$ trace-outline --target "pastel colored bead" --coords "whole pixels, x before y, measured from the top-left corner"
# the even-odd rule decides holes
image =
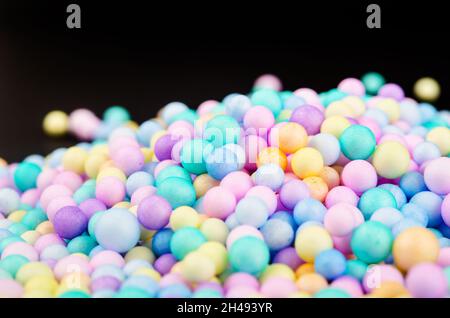
[[[185,206],[181,206],[171,212],[170,217],[170,221],[169,219],[170,228],[175,231],[181,228],[186,227],[199,227],[201,222],[200,217],[197,211],[190,207]]]
[[[172,211],[170,204],[162,197],[157,195],[153,195],[144,199],[139,203],[137,211],[137,218],[140,224],[144,226],[146,229],[155,230],[160,229],[164,227],[169,223],[169,219]]]
[[[344,166],[341,176],[343,185],[350,188],[357,193],[361,193],[366,191],[377,186],[377,174],[374,167],[368,162],[364,160],[353,160]],[[364,178],[360,178],[361,174],[365,176]]]
[[[303,105],[294,109],[291,116],[289,120],[300,125],[305,129],[308,135],[316,135],[320,130],[321,125],[324,120],[324,115],[317,107],[309,105]]]
[[[96,184],[96,188],[95,192],[96,198],[103,202],[106,206],[110,207],[123,200],[125,196],[126,191],[125,186],[122,181],[115,177],[104,177]]]
[[[298,232],[295,241],[295,247],[297,252],[301,259],[307,262],[313,262],[318,254],[323,251],[329,249],[333,248],[333,243],[331,238],[327,231],[321,227],[315,226],[310,226],[303,229]]]
[[[262,149],[259,153],[256,162],[257,167],[260,167],[267,164],[274,164],[279,165],[281,169],[286,170],[287,166],[287,160],[286,156],[279,148],[275,147],[269,147]]]
[[[424,172],[424,180],[427,187],[432,191],[437,194],[443,195],[447,195],[450,191],[450,158],[444,157],[437,159],[433,160],[425,167]]]
[[[224,219],[230,215],[234,210],[236,206],[236,199],[234,195],[231,191],[226,188],[222,186],[217,186],[208,190],[205,195],[203,201],[203,207],[205,212],[208,216],[217,218]]]
[[[406,286],[411,293],[413,297],[424,298],[436,298],[445,297],[448,292],[448,285],[446,277],[442,268],[437,265],[430,263],[423,263],[416,265],[409,270],[406,279]]]
[[[253,275],[257,275],[261,273],[267,266],[269,262],[269,251],[267,247],[262,240],[251,236],[247,236],[239,239],[234,242],[229,252],[229,258],[231,266],[236,270],[241,272],[245,272]]]
[[[426,136],[426,140],[434,144],[438,147],[440,151],[442,156],[447,156],[450,152],[450,143],[449,139],[450,135],[450,129],[446,127],[436,127],[429,131],[427,135]]]
[[[196,197],[195,190],[191,182],[181,178],[177,177],[170,177],[161,182],[157,188],[157,194],[167,200],[173,208],[176,208],[183,205],[190,206],[194,204]]]
[[[17,167],[14,172],[14,180],[15,184],[19,190],[23,192],[36,187],[37,176],[41,173],[41,167],[34,163],[28,162],[21,162]]]
[[[358,125],[352,125],[343,131],[339,138],[340,146],[341,150],[346,157],[352,160],[356,160],[360,159],[364,160],[369,158],[373,153],[375,149],[376,144],[376,140],[374,135],[370,129],[364,126]]]
[[[377,263],[386,259],[389,255],[392,249],[393,240],[393,236],[389,228],[380,222],[374,221],[367,221],[359,226],[353,233],[351,241],[351,247],[353,252],[357,258],[368,264]]]
[[[414,85],[413,90],[415,95],[421,100],[425,101],[432,102],[436,101],[439,97],[441,92],[441,89],[439,83],[434,79],[430,77],[426,77],[419,79]]]
[[[324,277],[329,280],[332,280],[344,274],[346,267],[346,260],[344,255],[338,251],[333,249],[323,251],[316,256],[314,263],[314,267],[316,272]]]
[[[225,223],[221,220],[216,218],[209,218],[202,222],[202,223],[200,227],[200,230],[204,236],[205,236],[208,241],[216,241],[221,243],[225,243],[229,233],[229,230]]]
[[[365,219],[369,219],[374,212],[380,208],[387,207],[397,208],[397,203],[394,196],[388,191],[384,189],[376,187],[378,188],[372,188],[366,191],[362,194],[358,203],[358,207],[364,215]]]
[[[302,200],[310,197],[310,192],[308,186],[303,182],[299,180],[291,180],[283,185],[280,190],[280,201],[285,207],[289,209],[293,209],[296,205],[296,204]]]
[[[236,200],[240,200],[241,198],[245,196],[249,189],[253,187],[253,182],[251,177],[246,173],[242,171],[237,171],[230,173],[221,180],[220,185],[221,186],[234,194]]]
[[[72,239],[81,234],[87,229],[88,224],[88,220],[84,213],[77,207],[73,206],[67,206],[58,210],[55,215],[53,221],[54,227],[57,234],[66,239]]]
[[[388,141],[377,146],[373,156],[372,163],[376,170],[379,175],[386,178],[390,179],[394,179],[401,176],[408,171],[409,164],[410,158],[409,153],[406,148],[399,143],[394,141]]]
[[[343,203],[339,203],[334,205],[325,213],[323,221],[324,225],[327,230],[331,235],[341,237],[346,236],[352,233],[352,231],[362,223],[363,223],[363,217],[360,211],[354,206],[349,204]]]
[[[170,243],[170,250],[175,257],[179,260],[182,259],[191,252],[199,248],[202,244],[206,242],[206,238],[204,236],[197,228],[189,227],[184,227],[175,232],[171,238]]]

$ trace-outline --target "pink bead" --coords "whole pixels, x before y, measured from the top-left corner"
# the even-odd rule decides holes
[[[136,149],[140,148],[139,144],[136,140],[136,139],[126,136],[121,136],[113,139],[108,142],[109,152],[112,157],[115,153],[121,149],[131,147]]]
[[[270,129],[268,137],[268,145],[271,147],[279,147],[279,131],[282,126],[286,125],[286,122],[283,122],[275,124],[271,129]]]
[[[448,284],[446,276],[442,268],[432,263],[423,263],[416,265],[412,268],[409,271],[406,278],[406,286],[413,297],[422,298],[438,298],[445,297],[448,292]]]
[[[337,236],[339,237],[346,236],[352,233],[353,229],[357,227],[360,223],[361,218],[357,217],[357,213],[361,213],[355,206],[345,203],[339,203],[334,205],[325,213],[324,220],[324,225],[328,232],[333,236]]]
[[[259,283],[257,279],[253,276],[247,273],[243,272],[239,272],[231,274],[226,280],[225,279],[224,286],[225,290],[228,290],[234,288],[238,286],[246,286],[255,289],[255,290],[259,288]]]
[[[363,286],[366,291],[370,292],[374,289],[380,287],[383,282],[394,282],[399,283],[403,285],[404,283],[404,279],[400,271],[395,267],[391,265],[381,264],[379,265],[374,265],[369,268],[366,273],[363,279]]]
[[[407,122],[399,120],[400,121],[397,121],[394,125],[402,130],[402,132],[406,133],[407,132],[411,129],[411,127]]]
[[[219,102],[214,100],[207,100],[199,105],[197,109],[197,112],[199,116],[202,116],[211,112],[215,107],[219,105]]]
[[[259,230],[252,226],[248,225],[242,225],[235,227],[229,234],[226,241],[227,250],[228,249],[230,249],[233,243],[237,240],[242,237],[249,236],[251,236],[259,238],[264,241],[262,233]]]
[[[87,275],[90,275],[92,271],[92,267],[86,257],[81,256],[76,254],[72,254],[62,258],[58,261],[54,267],[54,272],[56,279],[61,280],[65,276],[69,274],[78,273],[83,273]]]
[[[305,103],[319,108],[323,108],[318,94],[313,90],[309,88],[299,88],[292,93],[297,96],[302,98],[305,102]]]
[[[365,94],[365,88],[361,81],[355,78],[346,78],[339,83],[338,88],[341,91],[346,93],[350,95],[359,96],[364,96]]]
[[[412,157],[414,149],[416,148],[416,146],[424,141],[423,137],[422,137],[418,135],[405,135],[404,137],[405,143],[406,141],[408,151],[409,151],[411,157]]]
[[[251,171],[255,170],[256,166],[257,158],[259,153],[262,149],[267,148],[267,143],[265,139],[259,136],[255,135],[248,135],[239,140],[239,144],[244,148],[246,156],[246,161],[245,168]]]
[[[121,268],[125,265],[125,261],[123,257],[118,253],[114,251],[108,250],[98,252],[90,261],[90,264],[92,267],[94,269],[104,265],[114,265]]]
[[[234,195],[231,191],[224,187],[220,186],[216,186],[208,190],[204,196],[202,203],[206,215],[217,218],[224,219],[230,215],[234,210],[236,206],[236,199]]]
[[[69,171],[63,171],[56,175],[53,180],[53,184],[56,184],[63,185],[70,189],[74,192],[82,185],[83,181],[81,177],[77,174],[75,172]]]
[[[65,246],[65,242],[55,233],[48,233],[50,234],[45,234],[39,237],[36,241],[34,245],[34,248],[40,253],[47,247],[51,245],[55,245],[56,244]]]
[[[281,91],[282,87],[282,84],[279,78],[274,75],[270,74],[266,74],[259,77],[258,77],[254,84],[254,87],[257,88],[261,89],[262,88],[266,89],[270,89],[278,91]]]
[[[39,189],[35,188],[34,189],[30,189],[23,193],[21,197],[21,202],[30,206],[34,207],[40,198],[41,192]]]
[[[0,279],[0,297],[11,298],[18,298],[22,297],[23,293],[23,288],[21,284],[13,280],[9,279]]]
[[[230,173],[223,178],[220,183],[220,186],[232,192],[237,200],[239,200],[245,196],[249,189],[253,187],[253,182],[250,175],[244,172],[240,171],[236,171]]]
[[[77,206],[76,202],[71,198],[73,197],[66,196],[58,197],[52,200],[49,205],[48,205],[46,210],[48,219],[52,222],[53,222],[54,217],[58,211],[59,210],[64,207],[69,206]]]
[[[134,191],[131,197],[131,205],[134,206],[139,204],[145,198],[155,194],[156,192],[156,188],[152,186],[143,186]]]
[[[43,209],[46,210],[49,203],[53,200],[58,197],[68,197],[72,196],[73,192],[68,188],[66,186],[60,185],[51,185],[44,189],[43,191],[40,198],[40,202]]]
[[[267,108],[263,106],[254,106],[248,110],[244,116],[243,121],[244,126],[246,135],[254,135],[265,136],[269,130],[275,123],[275,119],[273,113]]]
[[[437,159],[431,160],[426,166],[424,170],[424,180],[426,185],[429,189],[437,194],[442,195],[446,195],[450,193],[450,158],[446,157],[442,157]]]
[[[21,255],[25,257],[30,261],[38,261],[39,257],[38,253],[35,248],[31,245],[24,242],[15,242],[6,246],[1,255],[2,260],[3,259],[10,255],[15,255],[13,254]]]
[[[194,135],[194,126],[190,123],[186,121],[182,120],[178,120],[180,121],[176,121],[169,126],[167,130],[168,130],[169,134],[173,136],[176,139],[192,139]]]
[[[112,158],[115,165],[119,168],[128,176],[135,172],[141,170],[145,163],[145,159],[143,154],[140,148],[132,147],[126,147],[119,149],[112,154]]]
[[[297,291],[297,288],[294,282],[285,278],[277,277],[271,277],[264,282],[261,287],[260,292],[265,296],[271,298],[286,298]]]
[[[182,162],[181,161],[180,157],[182,148],[186,142],[186,139],[181,139],[172,147],[171,154],[172,160],[178,163]]]
[[[408,146],[403,136],[396,134],[389,133],[382,136],[379,141],[378,144],[380,144],[387,141],[396,141],[400,143],[406,148],[408,147]]]
[[[335,165],[342,166],[344,166],[350,162],[351,160],[346,157],[345,156],[342,152],[341,152],[339,156],[337,162],[336,160]]]
[[[126,190],[124,185],[122,181],[115,177],[105,177],[100,180],[96,185],[96,198],[103,202],[107,207],[111,207],[116,204],[122,201],[125,197]]]
[[[450,266],[450,247],[440,248],[439,256],[437,262],[437,264],[444,268]]]
[[[344,186],[337,186],[330,190],[327,195],[325,200],[325,204],[327,208],[329,208],[339,203],[346,203],[355,206],[357,205],[359,198],[356,194],[351,188]]]
[[[269,214],[271,214],[275,212],[277,205],[277,198],[274,192],[269,188],[265,186],[254,186],[246,193],[246,197],[253,196],[255,196],[262,200],[262,201],[266,203],[266,204],[269,209]]]
[[[355,160],[348,163],[344,168],[342,172],[341,177],[343,185],[347,186],[358,194],[362,193],[367,190],[371,188],[376,187],[377,183],[377,174],[375,168],[368,162],[364,160]]]
[[[333,244],[336,249],[345,255],[349,255],[352,254],[352,251],[350,243],[351,243],[351,239],[352,235],[350,233],[349,235],[340,237],[334,236],[332,236]]]
[[[341,289],[347,292],[354,298],[358,298],[362,296],[363,296],[363,291],[361,286],[359,282],[356,278],[349,276],[342,276],[333,281],[331,284],[332,287]]]
[[[168,159],[170,160],[164,160],[158,163],[155,168],[154,170],[154,174],[155,180],[158,176],[159,172],[163,170],[165,168],[174,165],[179,165],[176,161],[172,160]]]
[[[44,168],[42,172],[39,175],[36,182],[37,182],[37,188],[41,190],[43,190],[52,184],[53,180],[58,174],[57,170],[52,169],[48,168]]]
[[[376,139],[377,143],[378,142],[382,134],[381,128],[380,127],[377,122],[370,118],[363,117],[358,119],[358,124],[366,127],[370,129],[374,135]]]
[[[89,110],[85,109],[77,109],[70,114],[69,119],[69,131],[75,135],[79,138],[85,140],[89,140],[93,139],[97,130],[101,123],[100,119],[96,117],[94,113]]]
[[[177,273],[170,273],[168,274],[163,276],[159,282],[160,289],[174,284],[182,284],[186,285],[187,283],[181,275]]]
[[[257,293],[257,290],[250,287],[244,286],[238,286],[228,290],[228,291],[225,296],[227,298],[247,298],[251,296],[252,294]]]

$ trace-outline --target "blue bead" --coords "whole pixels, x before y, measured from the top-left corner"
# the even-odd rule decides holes
[[[294,239],[294,231],[292,227],[288,223],[281,220],[271,219],[266,222],[261,228],[261,232],[267,245],[271,250],[276,251],[291,245]]]
[[[410,218],[415,220],[421,224],[425,227],[428,225],[429,219],[427,212],[427,211],[418,205],[413,203],[408,203],[403,206],[401,210],[403,214],[406,218]]]
[[[414,171],[412,171],[403,175],[401,179],[399,184],[408,199],[414,196],[416,193],[427,190],[427,188],[425,184],[423,175],[418,172]]]
[[[325,206],[319,201],[315,199],[311,198],[307,198],[298,202],[294,208],[293,215],[294,219],[298,225],[302,224],[309,221],[314,221],[322,223],[324,218],[324,216],[327,210]]]
[[[389,207],[384,207],[386,208],[381,208],[374,212],[370,218],[371,221],[377,221],[382,223],[390,228],[391,228],[396,224],[401,221],[404,217],[400,211],[396,209]]]
[[[402,189],[398,186],[393,184],[386,183],[386,184],[379,185],[378,187],[389,191],[394,197],[396,201],[397,205],[397,208],[401,208],[403,205],[407,203],[407,198],[405,194]]]
[[[411,198],[410,203],[414,203],[423,208],[427,212],[429,220],[428,226],[432,227],[436,227],[440,225],[443,221],[441,215],[441,210],[442,198],[438,195],[430,191],[423,191],[416,194]]]
[[[156,297],[157,294],[159,290],[159,286],[157,282],[156,282],[152,279],[146,276],[138,275],[134,276],[132,276],[127,279],[122,285],[122,287],[129,287],[138,288],[144,290],[149,296],[150,297]]]
[[[214,179],[219,180],[223,179],[226,175],[234,171],[239,170],[239,159],[235,153],[225,147],[221,147],[216,149],[210,154],[206,158],[206,167],[208,174],[212,176]]]
[[[150,141],[153,135],[157,132],[162,130],[163,129],[159,123],[153,120],[149,120],[144,122],[143,122],[138,129],[136,133],[136,136],[139,142],[146,147],[150,146]]]
[[[241,94],[230,94],[224,98],[223,103],[225,110],[226,114],[231,116],[239,122],[241,122],[245,114],[252,106],[250,99],[246,96]]]
[[[152,175],[146,172],[142,171],[139,171],[134,173],[129,176],[126,182],[126,188],[128,196],[132,197],[130,196],[139,188],[145,186],[150,186],[154,184],[154,179]]]
[[[284,180],[284,172],[279,165],[273,164],[265,164],[257,169],[255,173],[251,176],[253,180],[256,185],[265,186],[273,190],[273,191],[277,191],[283,184]]]
[[[346,267],[346,258],[342,253],[335,249],[331,249],[323,251],[316,256],[314,264],[315,273],[316,272],[324,277],[329,280],[332,280],[344,274]]]
[[[191,293],[190,289],[186,286],[182,284],[173,284],[163,288],[159,291],[158,296],[160,298],[187,298],[191,297]]]
[[[235,209],[236,218],[239,224],[251,225],[257,228],[261,227],[267,221],[269,214],[269,210],[265,202],[257,197],[253,196],[248,196],[239,201]]]
[[[395,237],[397,236],[405,230],[412,227],[423,227],[423,225],[414,219],[408,218],[404,218],[404,219],[400,221],[396,224],[394,226],[392,229],[392,233],[394,236]]]
[[[271,219],[278,219],[286,222],[294,229],[295,229],[299,226],[298,225],[295,221],[293,216],[292,213],[291,213],[287,211],[279,211],[274,213],[268,218]]]
[[[152,239],[152,251],[158,256],[168,253],[170,253],[170,242],[174,232],[170,229],[169,228],[165,228],[165,229],[158,230],[155,234]]]

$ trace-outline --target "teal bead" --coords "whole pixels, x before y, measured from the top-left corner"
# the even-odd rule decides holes
[[[431,120],[423,124],[423,126],[429,130],[430,130],[437,127],[444,127],[448,128],[449,126],[447,122],[442,118],[438,116],[436,116]]]
[[[240,238],[233,243],[229,251],[229,260],[232,267],[235,271],[244,272],[257,276],[263,272],[269,264],[270,256],[269,249],[262,239],[251,236],[246,236],[241,238]]]
[[[366,92],[372,95],[376,95],[377,94],[379,89],[385,84],[385,80],[383,76],[380,74],[376,72],[369,72],[362,76],[361,80],[364,86],[365,86]]]
[[[94,182],[94,184],[90,183],[89,184],[85,183],[80,188],[76,190],[72,197],[77,204],[79,204],[91,198],[95,198],[95,190],[96,186]]]
[[[70,290],[65,292],[60,295],[59,294],[59,298],[90,298],[90,295],[83,291],[79,290]]]
[[[77,253],[81,253],[87,255],[89,255],[90,252],[97,244],[94,238],[90,237],[92,236],[83,235],[75,238],[70,241],[67,246],[67,250],[72,254]]]
[[[199,116],[198,115],[194,110],[190,109],[187,109],[169,118],[168,123],[169,125],[174,122],[179,120],[183,120],[188,122],[192,124],[194,124],[197,119],[198,121]]]
[[[17,242],[24,242],[24,241],[20,236],[16,235],[14,235],[7,237],[0,241],[0,253],[4,252],[3,251],[9,244]]]
[[[450,289],[450,266],[449,266],[444,269],[444,273],[446,277],[449,289]]]
[[[345,129],[339,138],[339,141],[342,153],[350,160],[366,160],[372,155],[375,150],[376,146],[376,140],[375,136],[372,131],[368,128],[364,126],[358,125],[352,125]]]
[[[104,112],[103,117],[104,121],[111,124],[121,124],[129,121],[130,119],[130,115],[129,113],[124,107],[120,106],[111,106]]]
[[[238,122],[233,117],[226,115],[217,115],[208,121],[205,128],[204,133],[204,139],[211,143],[214,147],[218,147],[222,146],[226,144],[232,143],[236,144],[239,140],[241,135],[241,129]]]
[[[25,210],[27,211],[32,209],[33,207],[27,204],[23,203],[21,203],[18,209],[19,210]]]
[[[189,172],[197,175],[205,173],[207,171],[206,166],[206,157],[211,153],[214,148],[212,144],[202,139],[193,139],[186,142],[183,146],[181,150],[180,156],[180,160],[183,167]]]
[[[88,225],[88,234],[95,240],[96,240],[95,233],[95,228],[96,224],[99,219],[106,211],[99,211],[95,213],[94,213],[89,220]]]
[[[30,230],[27,226],[21,223],[14,223],[9,226],[8,230],[12,233],[19,236],[26,232]]]
[[[345,275],[352,276],[362,282],[363,278],[367,271],[368,265],[360,260],[348,260],[347,262]]]
[[[279,95],[277,91],[269,89],[258,89],[251,94],[250,99],[253,105],[263,106],[271,110],[275,117],[279,114],[282,109],[282,100]]]
[[[47,220],[48,220],[46,213],[41,209],[37,208],[27,211],[27,212],[23,217],[21,221],[21,223],[28,227],[29,229],[33,230],[41,223]]]
[[[346,93],[339,90],[340,89],[335,88],[325,93],[323,93],[320,95],[320,99],[323,105],[326,107],[333,102],[336,101],[340,100],[347,96],[347,94]]]
[[[189,182],[193,181],[192,180],[188,171],[182,167],[181,167],[177,165],[172,165],[163,169],[159,172],[155,183],[157,187],[165,180],[169,178],[174,177],[180,178]]]
[[[370,219],[373,213],[377,210],[384,207],[391,207],[397,209],[397,204],[395,198],[391,192],[382,188],[378,187],[377,188],[373,188],[366,191],[362,194],[358,203],[358,207],[363,214],[366,220]]]
[[[314,294],[314,297],[317,298],[351,298],[350,294],[343,290],[338,288],[334,288],[330,287],[331,288],[326,288],[321,290]]]
[[[206,238],[197,228],[191,227],[184,227],[174,232],[171,238],[170,243],[170,252],[174,255],[176,259],[180,260],[184,258],[187,254],[199,248],[202,244],[206,242]]]
[[[191,206],[195,203],[196,199],[196,193],[192,183],[184,179],[177,177],[169,177],[160,183],[157,187],[157,194],[161,196],[169,202],[173,209],[175,209],[180,206]]]
[[[0,261],[0,268],[8,273],[14,278],[21,267],[29,262],[28,258],[25,257],[21,255],[15,254],[7,256]]]
[[[14,180],[15,184],[19,190],[23,192],[32,188],[36,188],[36,182],[37,178],[41,172],[41,168],[34,163],[28,162],[23,162],[19,164],[14,172]]]
[[[225,111],[225,105],[224,105],[221,103],[220,103],[214,107],[211,111],[212,114],[223,114]]]
[[[198,290],[193,293],[192,298],[221,298],[223,297],[221,293],[217,290],[209,288],[203,288],[199,290]]]
[[[292,91],[283,91],[279,93],[279,95],[281,99],[283,104],[284,104],[285,101],[289,98],[294,95]]]
[[[10,280],[14,279],[11,274],[10,274],[6,271],[0,268],[0,280],[3,279],[9,279],[7,280],[12,279]]]
[[[353,252],[358,259],[368,264],[374,264],[385,260],[390,255],[394,238],[390,229],[385,225],[377,221],[367,221],[356,228],[352,236],[350,245]]]
[[[130,287],[123,287],[115,296],[115,298],[149,298],[150,295],[142,289]]]

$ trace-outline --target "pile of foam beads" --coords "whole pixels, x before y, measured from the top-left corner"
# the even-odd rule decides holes
[[[289,91],[283,90],[279,79],[272,75],[260,76],[249,94],[230,94],[221,101],[207,100],[194,111],[181,102],[172,102],[162,108],[156,117],[137,125],[123,106],[109,107],[101,119],[88,109],[78,109],[68,115],[60,111],[49,112],[42,125],[49,135],[58,136],[70,132],[84,141],[72,147],[57,149],[47,156],[31,155],[19,163],[0,163],[0,295],[4,297],[230,297],[448,297],[450,281],[450,113],[437,110],[432,104],[407,98],[399,84],[387,83],[379,73],[368,73],[360,79],[346,78],[337,87],[320,94],[307,87]],[[430,101],[436,99],[440,91],[436,81],[428,79],[415,85],[414,92]]]

